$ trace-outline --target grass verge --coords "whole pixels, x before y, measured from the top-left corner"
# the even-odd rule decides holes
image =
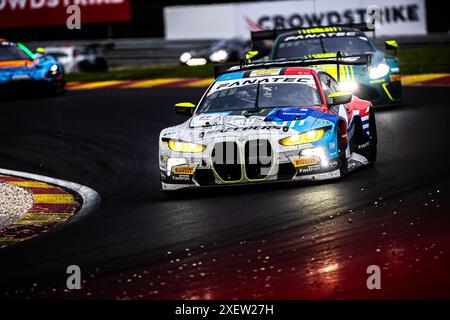
[[[400,62],[400,66],[402,74],[412,74],[435,73],[450,73],[450,45],[444,45],[440,46],[436,46],[410,49],[399,49],[398,56]]]

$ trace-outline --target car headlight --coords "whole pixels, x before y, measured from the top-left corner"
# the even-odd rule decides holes
[[[286,146],[290,146],[308,143],[320,140],[324,135],[325,133],[325,129],[315,129],[317,130],[312,130],[302,134],[292,136],[279,140],[279,144]]]
[[[167,163],[167,172],[166,172],[168,176],[171,176],[172,170],[174,167],[187,164],[187,160],[183,158],[168,158]]]
[[[204,58],[191,58],[185,63],[189,66],[201,66],[206,64],[207,62],[208,61]]]
[[[209,58],[212,62],[224,62],[228,58],[228,54],[225,50],[221,49],[211,54]]]
[[[319,147],[315,148],[305,149],[301,151],[301,156],[308,157],[316,157],[320,158],[321,162],[321,164],[323,167],[327,167],[329,166],[329,162],[324,148],[322,147]]]
[[[383,62],[371,67],[369,73],[369,77],[372,79],[377,79],[386,76],[389,72],[390,68],[389,67],[386,63]]]
[[[204,151],[206,149],[206,145],[198,144],[187,142],[172,140],[168,140],[168,145],[169,149],[173,151],[180,152],[195,153]]]
[[[181,63],[187,63],[192,57],[191,53],[187,52],[185,52],[181,54],[180,58],[179,58]]]
[[[55,77],[60,75],[60,69],[58,65],[54,64],[50,67],[50,68],[46,75],[46,77]]]

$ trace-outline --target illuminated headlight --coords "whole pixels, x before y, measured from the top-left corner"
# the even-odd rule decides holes
[[[59,72],[59,66],[55,64],[51,66],[50,70],[50,74],[55,75]]]
[[[173,140],[169,140],[168,142],[168,146],[170,150],[177,152],[196,153],[204,151],[206,149],[206,145],[198,144],[187,142]]]
[[[292,146],[307,143],[313,142],[319,140],[323,137],[325,133],[325,129],[319,129],[315,130],[312,130],[302,134],[292,136],[279,140],[279,144],[286,146]]]
[[[204,58],[192,58],[185,63],[189,66],[198,66],[205,65],[207,62],[208,61]]]
[[[224,50],[218,50],[210,55],[209,59],[213,62],[225,62],[228,57],[228,53]]]
[[[180,58],[180,62],[183,63],[187,63],[192,57],[191,53],[187,52],[185,52],[181,54]]]
[[[320,158],[322,167],[327,167],[329,166],[329,162],[325,152],[324,148],[320,147],[315,148],[305,149],[301,151],[301,156],[308,157],[316,157]]]
[[[371,67],[369,73],[369,77],[372,79],[377,79],[386,76],[389,72],[390,69],[388,65],[387,64],[382,62],[382,63],[379,64]]]
[[[353,92],[357,90],[358,88],[358,83],[354,81],[344,81],[340,83],[339,86],[340,91],[346,91]]]
[[[169,158],[167,161],[167,171],[166,171],[168,176],[170,176],[172,172],[173,167],[181,165],[183,165],[187,164],[187,163],[186,159],[182,158]]]
[[[60,73],[60,69],[58,65],[54,64],[50,67],[50,68],[48,72],[46,73],[46,77],[54,77],[59,75]]]

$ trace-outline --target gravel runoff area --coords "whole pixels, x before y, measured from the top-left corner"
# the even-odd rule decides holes
[[[32,193],[24,188],[17,186],[9,184],[4,183],[0,183],[0,229],[12,223],[27,213],[32,207],[34,202],[33,198]]]

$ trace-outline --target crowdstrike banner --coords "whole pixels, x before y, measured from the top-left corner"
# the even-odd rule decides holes
[[[66,25],[67,15],[66,10],[68,6],[77,5],[81,8],[82,19],[82,23],[110,22],[115,21],[129,21],[131,17],[130,10],[129,0],[0,0],[0,28],[7,28],[37,26],[52,25]]]
[[[366,22],[368,17],[367,12],[368,7],[374,5],[379,8],[380,20],[380,29],[376,30],[377,35],[413,35],[426,34],[426,16],[424,0],[342,0],[338,1],[328,0],[301,0],[297,1],[275,1],[247,2],[230,4],[168,7],[164,9],[166,39],[198,39],[231,38],[236,37],[249,38],[251,30],[255,31],[259,30],[279,28],[306,27],[323,25]]]

